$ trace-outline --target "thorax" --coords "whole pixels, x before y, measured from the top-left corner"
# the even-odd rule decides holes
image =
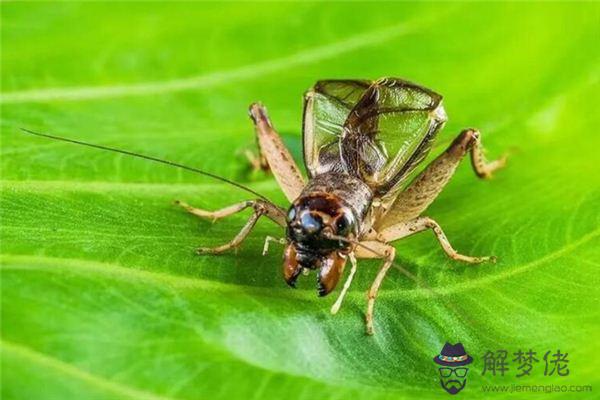
[[[359,179],[344,173],[331,172],[318,175],[311,179],[302,191],[301,196],[309,196],[321,193],[329,193],[339,198],[354,212],[356,219],[360,225],[360,231],[364,227],[364,223],[369,213],[373,199],[373,193],[367,185]]]

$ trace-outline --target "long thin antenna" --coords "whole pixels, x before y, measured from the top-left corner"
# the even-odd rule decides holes
[[[268,202],[273,204],[268,198],[252,189],[231,180],[199,169],[174,162],[157,158],[152,156],[145,155],[129,151],[81,141],[32,131],[24,128],[20,128],[22,132],[32,135],[51,139],[98,149],[105,150],[143,159],[171,166],[196,173],[202,175],[227,183],[252,194]]]

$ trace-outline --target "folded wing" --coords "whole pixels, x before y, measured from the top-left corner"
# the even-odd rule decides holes
[[[370,86],[371,82],[366,80],[326,80],[317,82],[315,86],[305,94],[304,104],[303,135],[304,158],[309,177],[313,177],[320,174],[333,171],[342,172],[344,167],[341,161],[340,150],[340,140],[345,122],[350,112],[358,102],[362,95]]]
[[[415,167],[424,159],[431,148],[437,133],[447,120],[442,104],[442,96],[430,90],[404,80],[395,78],[383,78],[376,81],[358,80],[331,80],[319,81],[305,96],[303,131],[304,157],[309,177],[329,172],[344,172],[358,177],[369,185],[376,195],[383,196],[394,192]]]
[[[343,126],[341,142],[341,157],[345,171],[359,177],[371,187],[377,195],[383,196],[394,190],[427,155],[438,132],[447,119],[442,104],[442,96],[432,91],[406,81],[394,78],[383,78],[376,81],[366,90],[350,112]]]

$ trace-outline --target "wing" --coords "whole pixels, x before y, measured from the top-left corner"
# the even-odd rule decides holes
[[[345,171],[359,177],[373,189],[376,195],[382,196],[394,190],[426,156],[429,151],[437,133],[447,119],[442,104],[442,96],[432,91],[406,81],[394,78],[383,78],[376,81],[365,91],[348,116],[343,127],[341,143],[341,155]]]
[[[350,112],[359,100],[361,96],[370,86],[371,82],[366,80],[324,80],[316,83],[314,87],[305,94],[304,101],[303,134],[304,160],[310,178],[326,172],[335,171],[340,172],[344,170],[340,155],[339,140],[341,136],[344,124]]]

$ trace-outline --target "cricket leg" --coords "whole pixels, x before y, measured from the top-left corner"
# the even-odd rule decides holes
[[[245,150],[244,153],[245,156],[248,160],[251,166],[253,171],[257,171],[262,170],[266,172],[270,170],[268,163],[262,153],[258,144],[257,143],[258,149],[258,155],[253,152],[254,151],[249,150]]]
[[[281,209],[273,204],[262,200],[250,200],[233,205],[213,212],[195,208],[177,200],[175,203],[194,215],[204,218],[215,220],[229,216],[251,207],[253,212],[250,218],[238,234],[229,242],[223,245],[212,248],[206,248],[202,247],[197,249],[197,254],[218,254],[238,247],[251,231],[260,217],[264,215],[281,226],[285,226],[285,212]]]
[[[377,231],[401,222],[411,220],[418,217],[435,199],[449,181],[463,157],[470,151],[473,169],[479,178],[490,178],[493,172],[505,165],[506,157],[490,162],[485,161],[479,131],[472,129],[463,130],[448,148],[448,149],[426,167],[396,199],[385,214],[379,220],[375,227]]]
[[[208,248],[202,247],[197,249],[197,254],[219,254],[229,250],[238,248],[254,227],[261,216],[266,216],[281,226],[286,226],[285,213],[276,206],[268,202],[259,200],[242,203],[220,210],[210,214],[209,218],[214,218],[215,216],[219,218],[236,213],[248,207],[252,206],[253,212],[251,216],[239,233],[229,242],[223,245],[212,248]]]
[[[366,332],[369,336],[374,334],[373,318],[375,301],[380,287],[388,271],[393,264],[396,252],[394,247],[388,244],[376,241],[368,241],[364,242],[360,242],[360,244],[356,249],[355,254],[357,258],[384,258],[384,263],[372,284],[367,294],[367,309],[365,317],[366,327]]]
[[[255,103],[250,106],[249,111],[250,116],[254,123],[261,156],[267,163],[280,187],[290,202],[294,201],[300,194],[305,185],[304,179],[292,156],[275,130],[268,116],[265,108],[260,103]]]
[[[343,287],[338,297],[335,302],[332,306],[330,311],[334,316],[338,312],[342,304],[344,298],[350,286],[356,272],[357,268],[357,261],[353,253],[349,254],[349,258],[351,262],[351,270],[347,279],[345,282]]]
[[[237,235],[229,242],[225,244],[212,248],[201,247],[196,249],[196,254],[218,254],[222,253],[231,249],[237,249],[243,241],[248,235],[254,227],[256,223],[262,214],[255,211],[251,216],[247,222]]]
[[[259,199],[245,201],[214,211],[208,211],[194,207],[182,201],[176,200],[174,204],[183,208],[188,212],[199,217],[212,220],[213,222],[219,219],[235,214],[244,210],[247,208],[253,208],[255,212],[260,212],[261,214],[266,216],[281,226],[285,226],[285,211],[271,203]]]
[[[235,204],[216,211],[209,211],[197,208],[179,200],[175,200],[174,204],[183,208],[188,212],[201,218],[210,219],[214,222],[219,219],[232,215],[254,205],[254,201],[246,201]]]
[[[502,168],[506,165],[507,155],[505,154],[498,159],[491,161],[487,161],[485,154],[485,150],[481,142],[481,135],[479,131],[474,129],[467,129],[462,132],[452,145],[457,146],[462,146],[466,148],[470,148],[470,155],[472,167],[477,176],[482,179],[488,179],[492,177],[494,172]],[[458,140],[459,144],[455,144]]]
[[[385,228],[378,232],[377,239],[383,242],[389,243],[428,229],[432,230],[445,253],[452,259],[473,264],[477,264],[488,261],[495,262],[496,260],[495,256],[477,257],[467,256],[459,253],[454,249],[448,240],[442,229],[436,221],[428,217],[419,217],[409,221],[403,222]]]
[[[268,253],[269,249],[270,243],[273,242],[283,245],[285,245],[287,241],[283,238],[276,238],[268,235],[265,239],[262,255],[264,256]]]

